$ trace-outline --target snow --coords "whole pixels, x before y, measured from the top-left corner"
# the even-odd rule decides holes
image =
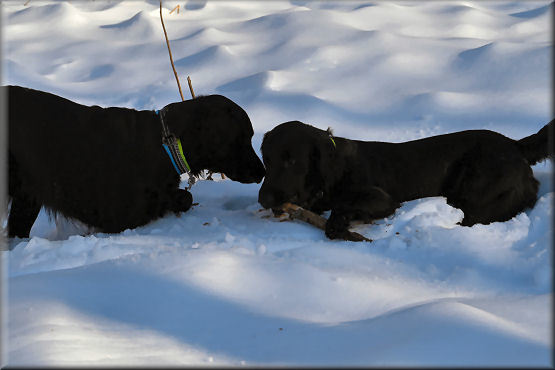
[[[374,240],[371,244],[329,240],[320,231],[301,222],[280,222],[256,202],[260,184],[240,184],[215,176],[216,181],[199,181],[191,190],[198,205],[180,217],[169,215],[146,226],[118,234],[97,233],[76,222],[49,218],[43,209],[34,225],[29,239],[10,240],[11,251],[1,251],[4,279],[10,288],[4,306],[8,319],[2,324],[4,364],[15,366],[98,365],[167,365],[444,366],[551,366],[553,163],[545,161],[532,167],[540,185],[537,205],[506,222],[464,227],[456,224],[464,215],[439,196],[404,203],[392,216],[370,225],[356,224],[352,229]],[[553,5],[546,1],[500,2],[449,1],[445,2],[165,1],[164,18],[182,85],[190,74],[196,94],[224,94],[247,110],[255,131],[253,146],[259,154],[263,134],[279,123],[297,119],[324,129],[331,125],[336,135],[363,140],[402,141],[466,129],[487,128],[517,139],[532,134],[551,119],[551,24]],[[25,2],[2,2],[3,84],[16,84],[53,92],[84,104],[156,109],[179,99],[159,20],[158,2]],[[181,11],[168,14],[179,3]]]

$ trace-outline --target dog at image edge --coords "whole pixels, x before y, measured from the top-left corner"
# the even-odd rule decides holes
[[[157,112],[111,107],[85,106],[46,92],[15,86],[4,86],[7,90],[9,135],[8,146],[8,187],[11,206],[8,218],[8,237],[28,237],[31,228],[42,206],[51,211],[82,222],[98,231],[114,233],[144,225],[171,212],[186,212],[192,206],[192,196],[187,190],[179,189],[180,178],[162,144],[162,126]],[[197,175],[203,169],[223,173],[232,180],[244,183],[261,182],[265,172],[262,163],[252,148],[251,141],[253,130],[249,117],[243,109],[229,99],[217,94],[166,105],[164,120],[170,132],[181,140],[183,151],[192,173]]]
[[[467,226],[509,220],[521,211],[534,206],[537,199],[538,182],[534,177],[530,166],[548,157],[553,157],[553,120],[537,133],[520,140],[514,140],[488,130],[471,130],[436,136],[402,143],[366,142],[330,136],[330,132],[296,121],[281,124],[265,134],[261,150],[267,174],[259,192],[259,202],[263,207],[275,209],[287,201],[317,213],[332,210],[326,225],[326,234],[330,239],[345,238],[351,220],[367,222],[392,215],[402,202],[431,196],[445,196],[448,204],[464,211],[464,218],[460,224]]]

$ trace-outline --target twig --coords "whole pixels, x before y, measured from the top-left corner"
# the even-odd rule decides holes
[[[298,219],[302,221],[306,222],[320,229],[325,230],[326,222],[327,220],[323,217],[316,214],[297,205],[290,203],[284,203],[280,209],[289,214],[290,219]],[[344,239],[350,241],[366,241],[371,242],[372,240],[365,237],[359,233],[353,232],[347,230],[346,235]]]
[[[289,214],[290,218],[298,219],[302,221],[306,222],[320,229],[325,230],[326,219],[323,217],[305,209],[297,205],[290,203],[286,203],[282,205],[281,209],[285,212]]]
[[[177,14],[179,14],[180,5],[179,4],[172,10],[171,10],[169,14],[172,14],[177,8]]]
[[[192,83],[189,75],[187,78],[187,79],[191,95],[193,99],[195,99],[195,95],[193,90]]]
[[[184,99],[178,76],[178,75],[175,68],[172,55],[169,41],[164,23],[162,15],[162,0],[160,0],[160,17],[165,37],[168,49],[170,60],[172,67],[177,83],[179,91],[182,101],[186,100]]]
[[[164,23],[162,13],[162,0],[160,0],[160,17],[165,37],[169,54],[171,64],[175,76],[179,91],[182,101],[186,100],[184,99],[181,87],[179,80],[178,75],[175,68],[172,55],[169,41]],[[192,98],[195,99],[195,95],[193,89],[190,77],[188,75],[187,79]],[[222,179],[226,178],[222,172],[221,174]],[[179,4],[176,8],[179,14]],[[169,13],[171,14],[175,9],[175,8]]]

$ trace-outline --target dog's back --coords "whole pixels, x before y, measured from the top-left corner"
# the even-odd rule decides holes
[[[106,231],[121,231],[116,228],[124,219],[130,226],[147,222],[152,217],[139,210],[144,208],[143,200],[147,195],[148,188],[157,189],[161,171],[156,165],[161,154],[159,143],[159,127],[144,117],[151,113],[122,108],[105,108],[85,106],[52,94],[15,86],[8,86],[9,110],[9,196],[29,199],[54,211],[83,221],[90,225],[100,227]]]
[[[470,130],[431,137],[392,145],[389,149],[387,174],[382,174],[380,181],[388,193],[399,201],[406,201],[425,197],[442,195],[447,198],[448,203],[464,211],[465,217],[462,224],[467,225],[497,221],[506,221],[524,209],[531,207],[535,204],[538,184],[530,167],[539,160],[549,157],[548,136],[547,130],[554,124],[550,123],[537,133],[521,140],[514,140],[499,133],[487,130]],[[372,151],[375,146],[368,142],[368,151]]]

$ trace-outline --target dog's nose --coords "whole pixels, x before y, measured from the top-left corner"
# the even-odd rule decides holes
[[[253,151],[252,156],[236,161],[230,161],[230,163],[243,163],[243,165],[238,166],[235,168],[227,169],[226,174],[230,179],[244,183],[260,183],[263,179],[266,173],[263,165],[261,161]]]
[[[274,207],[275,199],[271,193],[265,193],[259,192],[259,196],[258,201],[264,208],[271,208],[273,205]]]
[[[255,174],[256,183],[260,183],[264,177],[266,173],[264,166],[258,157],[256,157]]]
[[[247,155],[245,158],[244,162],[246,165],[238,170],[243,178],[249,183],[260,183],[263,179],[266,173],[265,167],[260,159],[251,147],[250,151],[245,151]]]

